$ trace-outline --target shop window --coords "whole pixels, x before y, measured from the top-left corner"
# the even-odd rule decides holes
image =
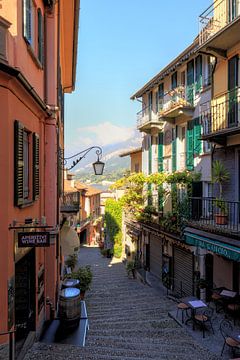
[[[14,156],[15,154],[14,163],[14,198],[15,206],[21,206],[27,203],[37,199],[39,195],[39,136],[30,132],[26,129],[22,123],[16,120],[14,124]],[[31,153],[32,155],[32,162],[31,159]]]

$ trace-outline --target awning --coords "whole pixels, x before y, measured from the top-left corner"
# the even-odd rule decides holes
[[[223,243],[194,234],[186,232],[185,233],[185,240],[187,244],[194,246],[200,247],[217,254],[225,257],[231,260],[237,261],[240,262],[240,248],[234,246],[229,244]]]
[[[60,242],[62,251],[62,255],[65,256],[72,255],[79,250],[80,243],[79,238],[76,231],[73,229],[68,225],[63,225],[63,226],[60,232]]]

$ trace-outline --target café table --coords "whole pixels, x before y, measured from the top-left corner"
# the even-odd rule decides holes
[[[191,315],[185,322],[185,324],[189,324],[187,323],[192,322],[193,326],[193,330],[194,330],[195,318],[196,310],[202,308],[206,308],[207,306],[207,305],[204,301],[197,299],[199,298],[193,297],[187,297],[182,299],[182,302],[188,305],[191,309]]]

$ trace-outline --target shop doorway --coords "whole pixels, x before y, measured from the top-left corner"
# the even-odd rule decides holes
[[[18,355],[30,331],[35,331],[36,306],[35,289],[35,251],[33,248],[29,253],[19,260],[15,265],[15,307],[16,341],[16,356]]]
[[[80,244],[82,245],[87,243],[87,229],[84,229],[80,234]]]
[[[207,282],[208,285],[206,289],[206,298],[208,302],[211,299],[212,291],[211,291],[213,288],[214,287],[213,282],[213,255],[211,254],[206,254],[205,257],[205,278]]]

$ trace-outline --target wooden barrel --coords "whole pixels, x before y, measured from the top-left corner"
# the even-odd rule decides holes
[[[79,285],[80,281],[77,279],[65,279],[63,282],[62,287],[63,289],[71,287],[77,287]]]
[[[76,288],[72,287],[70,287],[62,290],[60,294],[59,301],[59,315],[60,321],[70,325],[72,323],[79,322],[81,314],[81,307],[80,290]]]

